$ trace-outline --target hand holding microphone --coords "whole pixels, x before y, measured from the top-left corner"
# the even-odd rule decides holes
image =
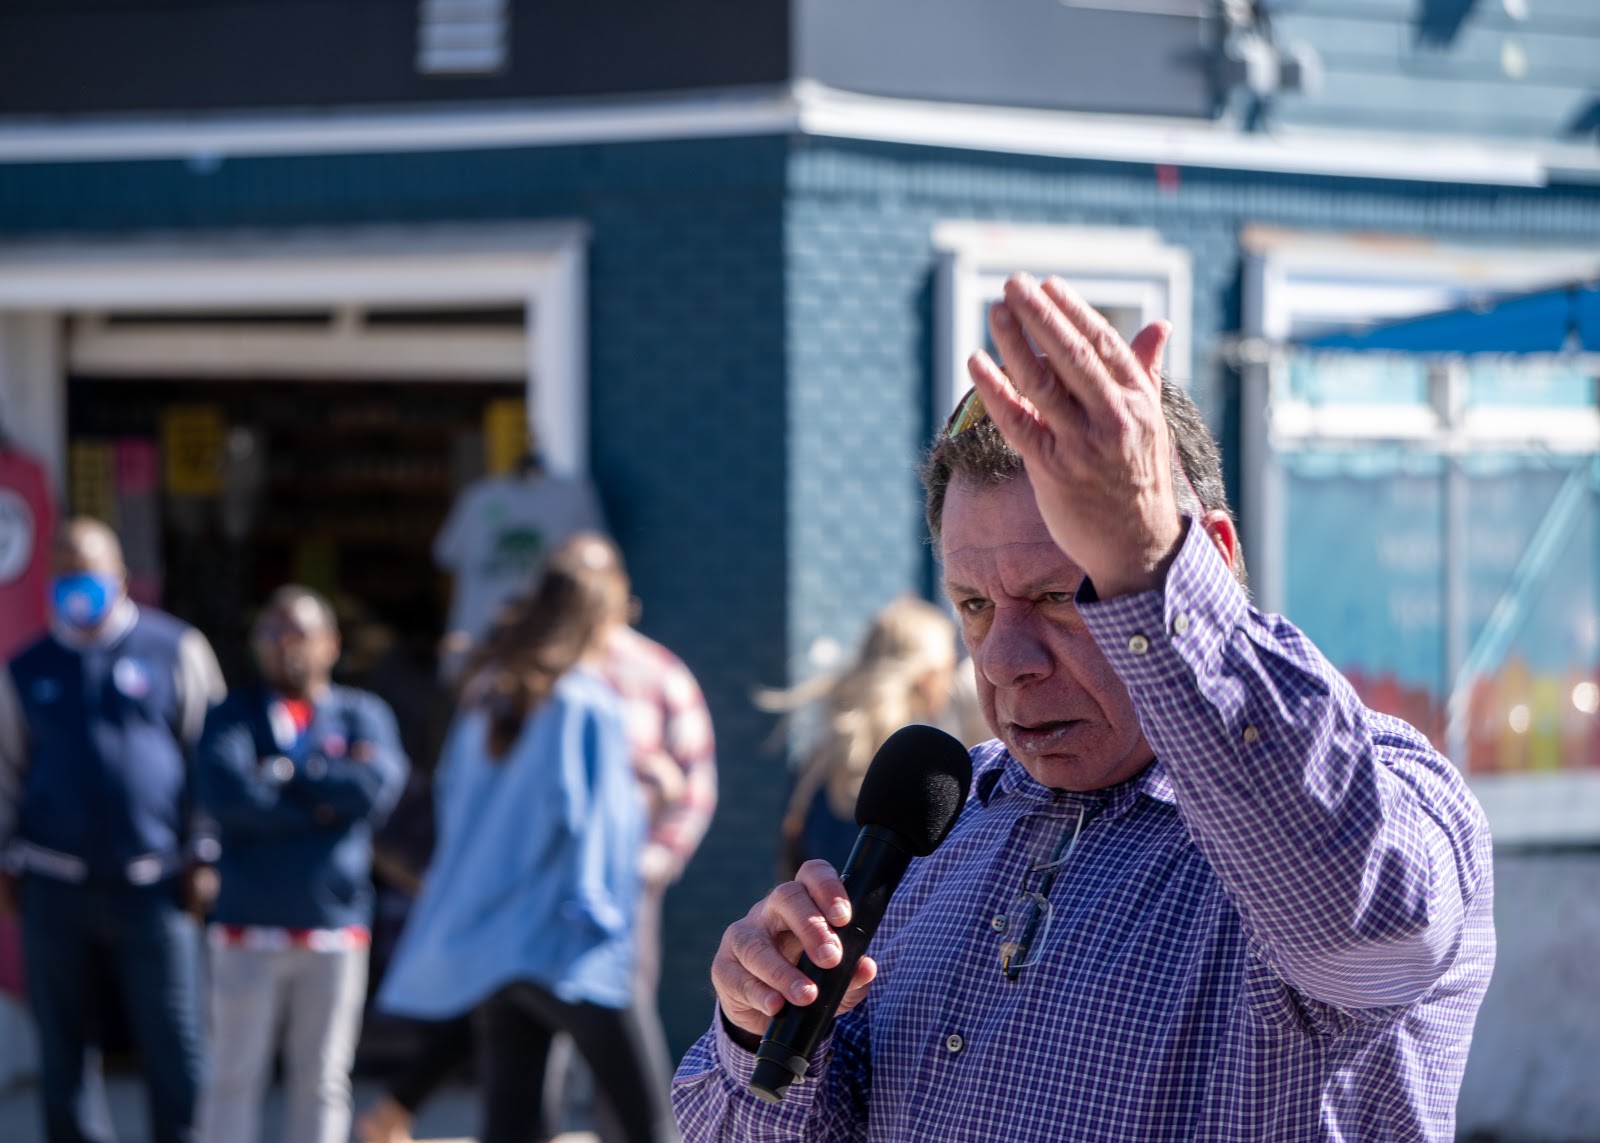
[[[913,858],[928,855],[942,842],[964,804],[972,775],[967,750],[952,737],[930,726],[906,726],[882,745],[865,775],[855,814],[862,831],[840,878],[824,861],[807,862],[796,881],[780,886],[725,932],[711,972],[725,1019],[751,1036],[763,1035],[751,1090],[770,1101],[780,1100],[790,1083],[804,1074],[809,1058],[836,1014],[858,1004],[877,969],[864,952],[902,875]]]

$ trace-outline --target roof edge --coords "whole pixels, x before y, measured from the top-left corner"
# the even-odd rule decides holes
[[[201,163],[229,157],[494,149],[792,134],[896,144],[1116,162],[1349,178],[1535,187],[1558,183],[1600,184],[1600,148],[1555,142],[1531,143],[1437,136],[1408,136],[1303,128],[1250,135],[1222,122],[945,103],[856,94],[802,79],[790,85],[632,98],[504,106],[317,112],[0,123],[0,164],[23,164],[174,159]]]

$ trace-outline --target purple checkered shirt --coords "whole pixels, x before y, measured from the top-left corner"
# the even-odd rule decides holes
[[[863,1005],[838,1019],[805,1080],[773,1107],[746,1092],[754,1058],[729,1039],[719,1019],[682,1060],[673,1097],[687,1141],[1164,1141],[1448,1140],[1475,1015],[1493,965],[1491,850],[1486,822],[1458,772],[1409,725],[1369,710],[1298,629],[1251,609],[1199,527],[1192,526],[1162,590],[1102,601],[1080,592],[1083,619],[1131,694],[1157,761],[1132,782],[1087,796],[1051,790],[1034,781],[997,741],[976,748],[974,794],[938,852],[912,865],[871,948],[881,970]],[[1100,805],[1050,889],[1051,921],[1037,961],[1011,982],[1002,975],[999,950],[1021,889],[1039,889],[1038,872],[1085,805]]]

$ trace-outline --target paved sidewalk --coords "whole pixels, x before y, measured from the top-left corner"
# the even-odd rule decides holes
[[[478,1118],[477,1091],[466,1086],[452,1086],[440,1091],[424,1109],[413,1129],[416,1139],[430,1143],[470,1143]],[[149,1143],[142,1086],[135,1076],[117,1074],[110,1077],[107,1083],[110,1116],[119,1143]],[[21,1084],[0,1093],[0,1140],[4,1143],[43,1143],[44,1137],[39,1114],[36,1090],[32,1084]],[[280,1088],[272,1087],[265,1102],[260,1143],[280,1143],[282,1108]],[[382,1087],[371,1081],[357,1080],[355,1087],[355,1105],[357,1112],[375,1100]],[[596,1143],[595,1135],[572,1133],[559,1137],[559,1143]]]

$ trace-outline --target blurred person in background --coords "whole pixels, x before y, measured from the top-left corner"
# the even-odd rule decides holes
[[[717,794],[714,734],[710,714],[695,676],[676,654],[634,628],[640,610],[620,552],[610,540],[590,534],[576,537],[576,544],[604,544],[612,554],[599,673],[622,699],[634,777],[645,800],[649,825],[639,864],[640,889],[635,927],[636,947],[635,994],[641,1032],[654,1042],[653,1056],[668,1057],[657,1006],[661,960],[661,923],[665,893],[681,876],[707,830],[715,810]],[[571,1067],[572,1041],[562,1036],[554,1043],[546,1084],[547,1105],[581,1103],[582,1082]],[[595,1117],[601,1138],[608,1143],[626,1138],[615,1109],[603,1098],[596,1102]],[[552,1128],[562,1120],[554,1116],[548,1125]]]
[[[906,595],[883,607],[873,618],[852,663],[841,672],[822,676],[787,690],[758,692],[757,705],[769,712],[794,712],[815,702],[822,706],[821,739],[807,752],[783,817],[779,866],[785,881],[808,859],[823,858],[841,869],[859,832],[854,820],[855,803],[866,771],[879,746],[892,732],[909,723],[935,724],[961,735],[965,731],[954,708],[959,677],[954,624],[940,607]]]
[[[350,1126],[350,1073],[365,999],[373,894],[370,873],[372,831],[391,809],[405,784],[408,767],[390,707],[373,694],[331,683],[340,648],[337,619],[327,599],[307,588],[289,584],[272,594],[251,635],[263,685],[236,693],[212,712],[200,745],[196,781],[200,805],[221,829],[220,890],[208,931],[210,950],[209,1009],[214,1065],[201,1099],[201,1143],[254,1143],[280,1026],[283,1030],[287,1109],[283,1134],[287,1143],[344,1143]]]
[[[441,758],[436,795],[438,845],[418,900],[379,996],[383,1009],[425,1020],[446,1021],[477,1009],[485,1106],[480,1143],[524,1143],[545,1137],[543,1076],[552,1038],[559,1030],[571,1034],[631,1142],[677,1138],[666,1097],[667,1060],[635,997],[636,922],[648,819],[634,771],[622,700],[602,675],[622,573],[615,546],[594,535],[581,535],[553,554],[534,593],[510,604],[465,667],[460,709]]]
[[[638,862],[640,892],[635,920],[635,994],[641,1031],[658,1046],[654,1052],[666,1058],[666,1042],[655,1005],[661,972],[661,907],[668,888],[682,875],[717,809],[717,754],[706,699],[688,666],[668,649],[633,628],[639,610],[621,553],[608,538],[582,532],[570,544],[603,544],[611,553],[604,583],[605,609],[598,670],[620,697],[635,777],[651,823]],[[470,1052],[470,1034],[464,1018],[426,1027],[421,1051],[395,1077],[385,1095],[361,1119],[358,1136],[373,1143],[405,1143],[419,1107]],[[549,1126],[563,1118],[553,1109],[575,1083],[569,1067],[571,1040],[560,1036],[552,1047],[546,1090]],[[621,1136],[617,1116],[604,1102],[598,1113],[605,1138]]]
[[[100,521],[77,517],[61,528],[53,554],[51,631],[19,653],[0,676],[0,841],[9,842],[3,897],[19,900],[29,1001],[39,1033],[42,1106],[49,1143],[82,1143],[107,1137],[86,1119],[85,1058],[102,1021],[96,1005],[104,972],[116,977],[149,1090],[150,1134],[155,1143],[191,1141],[201,1066],[195,928],[185,909],[202,914],[214,890],[215,841],[193,827],[190,758],[210,706],[226,693],[215,656],[202,634],[172,617],[127,598],[126,570],[118,537]]]
[[[667,888],[680,877],[707,830],[716,807],[717,785],[713,727],[701,689],[687,666],[673,652],[633,628],[639,610],[621,554],[609,539],[583,532],[564,546],[605,546],[610,560],[597,578],[604,595],[603,629],[597,637],[602,648],[595,667],[621,699],[634,776],[645,801],[650,826],[639,859],[640,892],[635,922],[637,1010],[642,1033],[658,1045],[652,1054],[667,1055],[656,1007],[660,968],[661,909]],[[357,1135],[374,1143],[404,1143],[418,1108],[470,1052],[470,1033],[465,1018],[426,1027],[421,1051],[395,1076],[384,1095],[361,1119]],[[547,1108],[573,1088],[569,1039],[561,1036],[553,1046],[546,1088]],[[622,1133],[615,1114],[603,1101],[598,1112],[603,1137],[616,1138]],[[551,1114],[547,1127],[560,1118]]]
[[[608,553],[604,583],[605,609],[600,640],[599,673],[621,698],[634,777],[646,803],[649,825],[639,864],[641,891],[636,927],[638,948],[638,993],[641,1004],[653,1010],[659,978],[661,906],[667,888],[679,879],[705,834],[716,808],[717,786],[714,734],[710,714],[697,681],[679,656],[631,626],[639,609],[619,551],[611,541],[590,533],[574,541],[584,548],[603,547]]]
[[[500,607],[536,582],[546,559],[568,539],[583,531],[604,531],[604,521],[594,489],[585,478],[550,473],[532,440],[512,472],[486,475],[460,490],[433,544],[434,563],[452,575],[452,598],[446,632],[440,644],[440,675],[446,681],[457,681],[466,658],[492,627]]]

